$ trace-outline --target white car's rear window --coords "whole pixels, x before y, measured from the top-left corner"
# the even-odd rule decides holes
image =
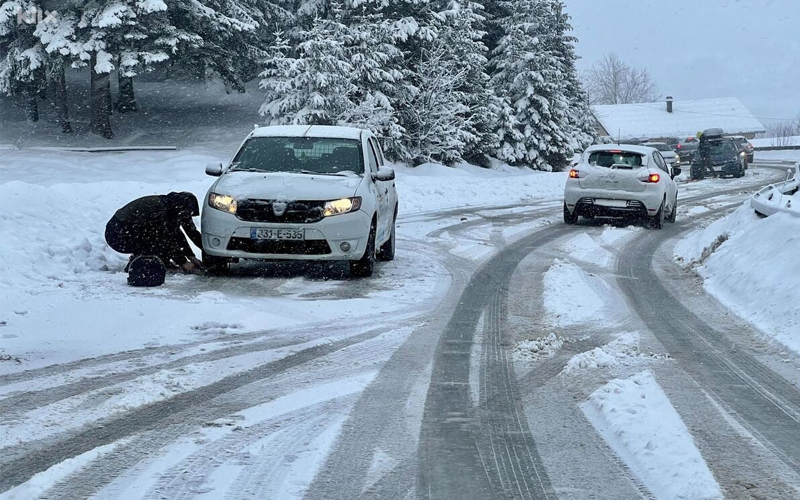
[[[632,167],[643,166],[643,156],[639,153],[623,151],[597,151],[590,153],[588,161],[590,165],[602,167],[610,167],[613,165],[622,165]]]

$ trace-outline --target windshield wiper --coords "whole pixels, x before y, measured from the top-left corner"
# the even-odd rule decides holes
[[[228,170],[230,171],[247,172],[265,172],[264,170],[250,167],[243,167],[233,166]]]
[[[344,176],[348,175],[344,172],[318,172],[306,170],[295,170],[291,172],[294,173],[298,173],[310,175],[319,175],[340,176]]]

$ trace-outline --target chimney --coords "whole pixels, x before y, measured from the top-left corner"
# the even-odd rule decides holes
[[[669,97],[666,97],[666,101],[667,111],[668,113],[672,113],[673,111],[673,99],[671,96],[667,96]]]

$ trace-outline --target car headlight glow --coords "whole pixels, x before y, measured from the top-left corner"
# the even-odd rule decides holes
[[[234,214],[237,212],[238,208],[237,200],[231,196],[218,194],[212,192],[209,196],[209,206],[218,210]]]
[[[344,198],[326,202],[324,208],[324,215],[325,217],[343,214],[356,211],[361,207],[361,197],[354,197],[352,198]]]

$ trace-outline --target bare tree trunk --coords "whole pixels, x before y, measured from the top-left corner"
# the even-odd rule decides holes
[[[110,139],[114,137],[109,118],[111,105],[110,84],[110,73],[104,73],[100,74],[95,71],[96,61],[96,56],[93,52],[90,63],[91,79],[91,118],[90,129],[92,133]]]
[[[30,83],[22,93],[25,105],[26,120],[31,123],[39,121],[39,115],[37,97],[38,92],[33,83]]]
[[[54,103],[56,110],[58,122],[61,126],[63,133],[72,133],[73,131],[69,118],[69,114],[67,98],[64,61],[58,57],[53,63],[51,74],[51,78],[53,87]]]
[[[137,112],[138,110],[134,92],[133,77],[127,77],[122,75],[122,73],[118,73],[118,97],[116,105],[117,111],[121,113],[132,112]]]

